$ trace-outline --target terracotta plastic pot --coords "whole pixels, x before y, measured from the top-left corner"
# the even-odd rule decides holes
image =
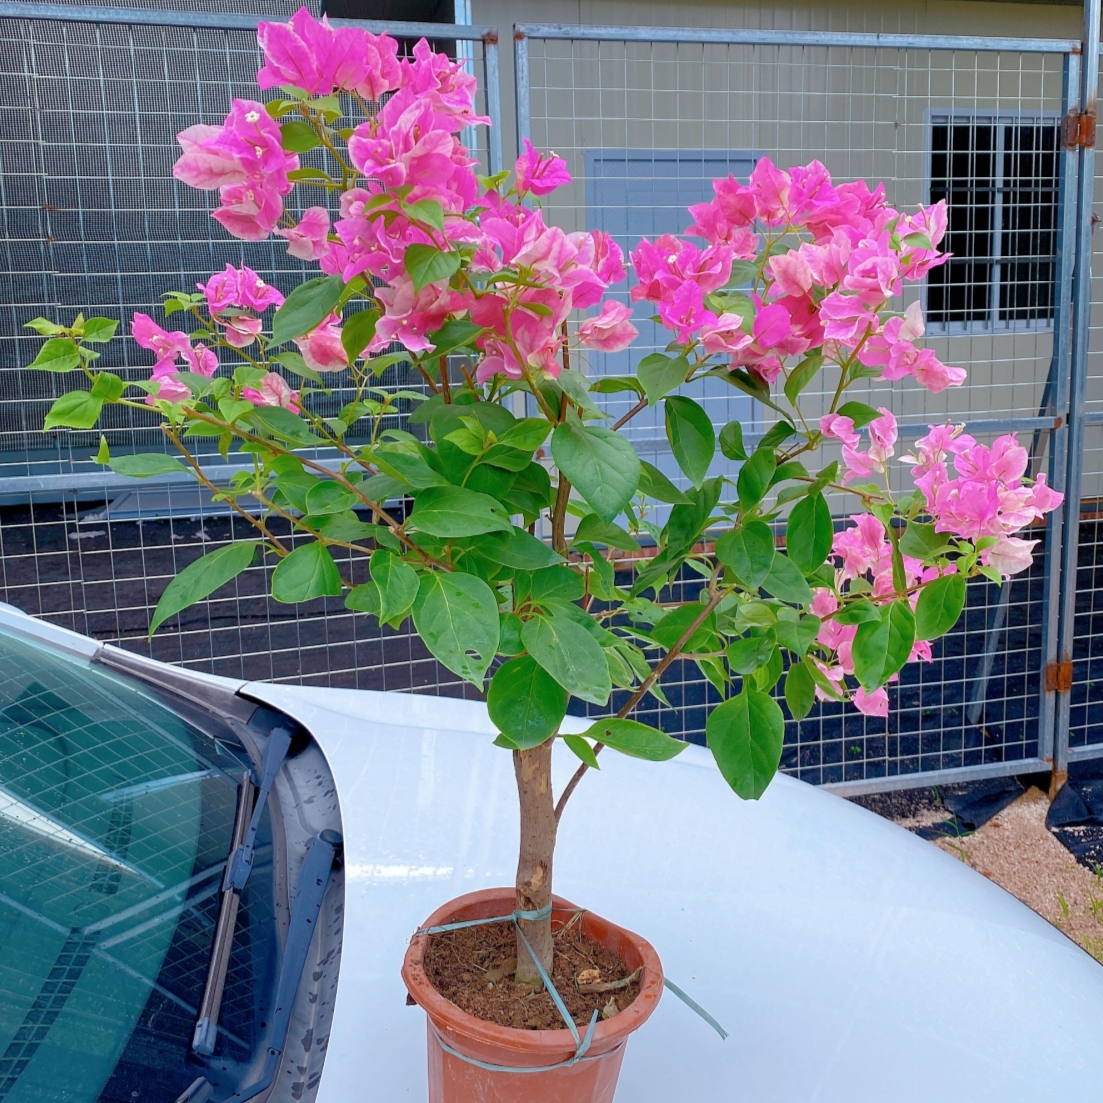
[[[569,1029],[536,1031],[502,1027],[467,1014],[436,991],[426,974],[422,963],[429,936],[413,938],[403,961],[402,976],[410,996],[427,1012],[429,1103],[612,1103],[628,1036],[641,1026],[657,1006],[664,982],[658,954],[645,939],[587,911],[581,920],[584,934],[617,952],[630,971],[641,968],[639,995],[628,1007],[608,1020],[598,1021],[588,1053],[573,1065],[537,1072],[507,1072],[486,1070],[444,1050],[439,1038],[460,1053],[484,1063],[521,1069],[555,1065],[572,1057],[577,1048]],[[477,891],[448,902],[425,920],[424,927],[509,914],[516,907],[513,888]],[[560,897],[553,897],[553,920],[567,921],[579,908]]]

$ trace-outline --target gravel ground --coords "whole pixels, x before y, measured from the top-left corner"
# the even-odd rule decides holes
[[[1078,862],[1045,825],[1050,801],[1040,789],[1033,787],[973,833],[957,838],[943,837],[933,843],[1003,887],[1065,933],[1103,964],[1103,868],[1093,873]]]

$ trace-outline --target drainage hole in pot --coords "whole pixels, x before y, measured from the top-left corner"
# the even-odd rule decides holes
[[[424,958],[425,973],[438,992],[467,1013],[500,1026],[532,1030],[564,1029],[562,1018],[547,991],[514,983],[516,964],[516,931],[511,923],[461,929],[431,936]],[[554,931],[555,950],[552,978],[576,1024],[586,1026],[595,1008],[604,1019],[625,1009],[640,992],[639,974],[629,971],[617,953],[585,936],[578,922],[561,925]]]

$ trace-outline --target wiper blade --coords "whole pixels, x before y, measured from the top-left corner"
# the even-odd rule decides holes
[[[234,936],[241,893],[251,873],[255,856],[255,841],[261,818],[275,778],[287,754],[292,736],[289,728],[281,726],[272,732],[265,747],[259,788],[255,786],[250,772],[246,771],[238,790],[238,800],[230,847],[222,882],[220,906],[203,996],[199,1008],[191,1049],[199,1055],[210,1056],[214,1052],[218,1022]]]

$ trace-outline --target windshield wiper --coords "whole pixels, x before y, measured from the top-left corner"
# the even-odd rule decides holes
[[[281,726],[272,731],[264,750],[260,783],[257,788],[250,771],[246,771],[238,790],[238,800],[230,846],[222,883],[220,905],[203,997],[199,1007],[191,1048],[195,1053],[206,1056],[213,1055],[217,1033],[217,1027],[236,926],[240,897],[251,873],[255,856],[255,841],[261,818],[275,778],[286,756],[292,737],[289,727]]]

